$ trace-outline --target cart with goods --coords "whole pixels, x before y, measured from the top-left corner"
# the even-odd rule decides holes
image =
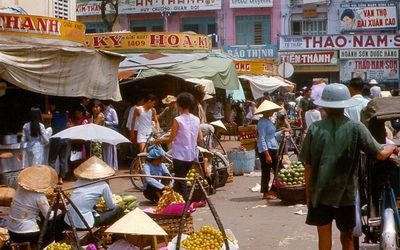
[[[305,175],[305,168],[301,161],[291,161],[289,165],[284,165],[283,162],[284,156],[286,152],[286,147],[290,142],[293,147],[293,153],[297,155],[299,154],[299,150],[294,142],[291,135],[284,135],[281,141],[279,149],[278,154],[279,159],[275,174],[274,180],[277,191],[277,196],[283,203],[288,204],[306,203]]]
[[[168,250],[193,250],[200,249],[204,250],[213,249],[219,249],[234,250],[239,249],[237,242],[230,230],[225,231],[217,212],[206,191],[201,182],[201,178],[197,175],[194,180],[194,184],[190,190],[188,200],[185,204],[178,228],[178,233],[172,240],[165,249]],[[187,224],[187,217],[191,217],[189,213],[192,200],[196,184],[200,187],[204,195],[206,201],[212,213],[218,227],[217,229],[211,226],[202,226],[199,231],[189,232],[189,234],[185,234],[185,228]]]

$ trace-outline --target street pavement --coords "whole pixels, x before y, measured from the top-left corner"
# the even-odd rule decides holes
[[[279,200],[270,201],[262,199],[262,194],[258,192],[252,192],[250,189],[260,182],[260,172],[256,169],[253,173],[240,176],[234,176],[232,183],[227,183],[224,187],[218,188],[216,194],[210,196],[211,202],[214,206],[219,217],[225,229],[230,229],[235,236],[241,249],[246,250],[265,250],[269,249],[298,250],[318,249],[318,239],[316,227],[306,225],[305,222],[307,207],[303,204],[285,205]],[[133,186],[128,178],[119,178],[110,180],[110,185],[113,193],[121,195],[131,194],[136,196],[140,202],[140,208],[142,209],[155,206],[144,198],[141,192],[137,191]],[[192,213],[195,230],[199,230],[202,225],[209,225],[217,227],[215,220],[208,205],[198,208]],[[337,250],[341,249],[339,233],[334,224],[333,226],[333,250]],[[226,151],[229,151],[240,147],[240,141],[222,141],[222,144]],[[378,249],[377,244],[361,244],[360,249],[367,250]],[[128,166],[121,165],[117,175],[129,174]],[[66,187],[73,185],[73,182],[68,182],[63,185]]]

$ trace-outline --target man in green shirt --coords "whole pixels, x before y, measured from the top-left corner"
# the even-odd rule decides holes
[[[306,224],[317,226],[320,250],[332,249],[332,221],[335,220],[337,227],[341,232],[340,237],[343,249],[354,250],[353,229],[355,225],[355,208],[358,168],[358,163],[361,149],[369,157],[384,160],[393,154],[400,153],[396,145],[380,145],[372,136],[366,127],[360,122],[351,120],[344,115],[344,108],[357,105],[359,101],[351,98],[348,88],[344,85],[335,83],[327,86],[323,91],[321,99],[317,100],[315,104],[323,107],[327,115],[325,119],[313,123],[309,128],[299,157],[305,164],[306,189],[308,212]]]

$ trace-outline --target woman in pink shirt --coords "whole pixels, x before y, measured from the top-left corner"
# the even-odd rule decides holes
[[[189,108],[194,105],[194,98],[192,94],[184,92],[177,96],[177,108],[181,115],[175,118],[172,125],[170,137],[156,140],[156,144],[163,143],[169,143],[173,142],[173,152],[172,154],[174,171],[176,177],[181,177],[185,178],[191,167],[197,155],[197,142],[204,140],[200,129],[200,119],[189,112]],[[174,183],[174,190],[182,195],[186,201],[188,198],[188,189],[185,181],[177,180]]]

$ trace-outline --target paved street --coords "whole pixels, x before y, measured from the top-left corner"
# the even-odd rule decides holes
[[[235,176],[234,181],[219,189],[215,195],[210,196],[213,203],[225,229],[231,229],[235,235],[239,242],[240,249],[247,250],[270,249],[296,250],[317,249],[317,235],[315,227],[309,226],[304,223],[307,209],[304,205],[291,206],[283,205],[280,200],[274,201],[268,201],[261,199],[262,194],[250,191],[250,188],[260,182],[260,177],[240,176]],[[140,208],[146,208],[154,205],[146,201],[141,193],[134,189],[129,179],[113,179],[110,183],[113,192],[120,195],[131,194],[136,195],[141,203]],[[203,225],[217,226],[208,205],[197,209],[193,214],[194,224],[195,230],[199,229]],[[229,151],[240,146],[240,141],[223,141],[224,148]],[[337,250],[341,249],[338,231],[334,227],[333,249]],[[378,249],[377,245],[367,244],[362,244],[361,249]],[[118,171],[118,175],[129,173],[126,167]],[[69,182],[65,184],[66,187],[74,183]]]

